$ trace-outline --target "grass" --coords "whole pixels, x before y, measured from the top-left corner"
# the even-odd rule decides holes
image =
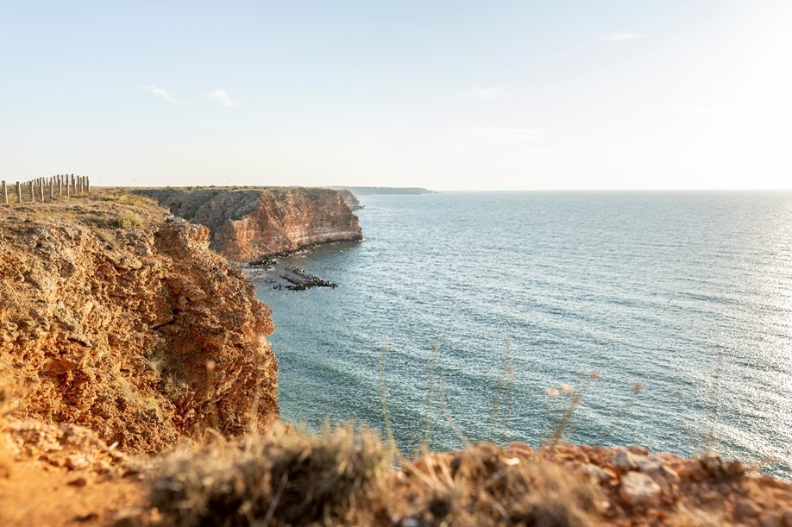
[[[391,453],[401,456],[393,436],[387,398],[387,386],[385,374],[386,370],[386,360],[388,352],[388,348],[386,346],[382,348],[379,366],[379,373],[381,393],[381,397],[383,416],[383,422],[385,423],[386,435],[388,443]]]
[[[510,414],[513,401],[514,375],[514,368],[509,359],[511,344],[507,341],[505,345],[498,377],[494,391],[495,393],[489,417],[486,425],[487,431],[487,438],[491,441],[504,441],[509,428]]]
[[[389,471],[390,452],[377,435],[369,431],[355,431],[350,426],[329,427],[317,434],[279,424],[264,435],[254,435],[230,443],[219,437],[202,448],[182,450],[162,458],[150,479],[150,503],[161,513],[161,525],[197,526],[374,525],[482,525],[584,526],[592,523],[602,494],[594,483],[551,463],[484,442],[454,454],[427,454],[413,462],[403,460],[402,471]]]
[[[431,435],[434,418],[434,410],[435,388],[437,362],[439,346],[439,342],[433,342],[431,350],[431,354],[428,369],[427,396],[427,407],[425,419],[425,424],[423,444],[427,450],[431,448]]]
[[[118,216],[117,221],[119,227],[125,229],[137,227],[142,224],[142,220],[138,215],[133,212],[129,211],[122,211]]]
[[[133,194],[126,190],[115,190],[106,192],[101,197],[106,200],[136,206],[143,206],[147,204],[145,198]]]
[[[576,477],[556,465],[487,443],[481,443],[451,455],[445,454],[430,455],[406,465],[404,472],[407,477],[406,485],[401,485],[401,499],[389,499],[385,505],[389,518],[414,518],[417,525],[469,525],[486,526],[509,525],[544,526],[578,526],[591,525],[597,513],[596,507],[601,495],[599,489],[585,478]]]
[[[240,442],[230,443],[220,440],[197,451],[189,450],[175,453],[163,459],[151,483],[151,503],[162,513],[165,524],[186,526],[235,525],[334,525],[339,524],[364,525],[372,521],[373,502],[388,466],[388,454],[375,434],[364,431],[354,432],[351,427],[328,428],[321,434],[315,435],[283,425],[277,425],[264,435],[252,435]]]
[[[639,382],[633,383],[633,391],[631,396],[625,404],[620,409],[615,420],[611,424],[606,431],[603,437],[599,439],[598,443],[602,444],[609,439],[622,423],[625,418],[629,415],[635,404],[639,395],[644,388],[643,384]]]
[[[414,461],[407,460],[397,448],[391,426],[386,378],[388,347],[381,349],[379,371],[385,439],[369,430],[355,430],[349,425],[326,426],[319,434],[279,423],[262,436],[256,434],[230,442],[212,434],[204,447],[193,447],[167,455],[158,463],[150,482],[150,502],[162,515],[162,524],[186,526],[235,525],[484,525],[582,526],[591,524],[601,494],[596,485],[538,457],[528,460],[523,455],[489,443],[471,444],[453,421],[445,401],[445,376],[437,371],[438,344],[433,345],[428,365],[427,410],[421,455]],[[506,347],[490,416],[490,437],[504,437],[508,424],[512,395],[513,373]],[[466,448],[452,455],[431,453],[429,449],[434,412],[439,400],[439,408]]]

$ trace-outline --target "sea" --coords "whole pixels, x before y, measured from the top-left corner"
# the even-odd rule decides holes
[[[271,307],[276,329],[270,340],[279,362],[279,394],[282,419],[316,429],[339,421],[390,433],[402,454],[411,455],[424,445],[433,450],[453,450],[478,441],[523,442],[536,446],[560,440],[595,445],[644,445],[653,451],[692,455],[709,450],[740,459],[778,477],[792,476],[792,192],[444,192],[424,195],[377,195],[360,197],[364,209],[357,211],[364,234],[363,242],[326,245],[282,259],[277,267],[298,266],[339,286],[301,291],[274,289],[263,276],[253,277],[258,297]]]

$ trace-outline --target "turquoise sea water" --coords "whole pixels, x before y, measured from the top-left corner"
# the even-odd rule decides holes
[[[411,451],[425,435],[432,345],[437,342],[436,396],[442,382],[446,411],[434,399],[431,447],[450,450],[461,445],[458,431],[471,441],[488,438],[537,444],[555,429],[572,396],[549,397],[546,389],[568,384],[583,396],[566,433],[573,443],[642,444],[653,450],[689,454],[715,441],[716,449],[765,464],[770,473],[792,476],[792,193],[445,193],[419,196],[370,196],[360,199],[366,208],[357,212],[366,237],[362,243],[330,245],[280,262],[280,266],[297,265],[340,286],[299,292],[276,290],[262,280],[255,280],[258,295],[271,307],[277,328],[270,341],[280,362],[280,400],[283,419],[319,427],[325,419],[351,421],[383,429],[381,386],[378,372],[382,347],[387,345],[386,378],[388,402],[395,438],[404,451]],[[489,420],[496,395],[501,393],[500,418]],[[503,374],[504,352],[514,375]],[[635,394],[636,381],[644,388]]]

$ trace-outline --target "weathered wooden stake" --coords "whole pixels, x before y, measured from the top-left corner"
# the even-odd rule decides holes
[[[86,193],[90,194],[90,180],[88,176],[85,177],[86,181]]]
[[[21,186],[20,182],[16,182],[16,186],[17,202],[20,203],[22,202],[22,193]]]
[[[9,204],[9,201],[7,192],[7,188],[5,180],[3,180],[2,183],[2,193],[3,203],[7,205]]]
[[[49,184],[49,197],[50,201],[54,201],[54,178],[50,177],[48,182]]]
[[[65,176],[66,180],[65,183],[65,188],[66,192],[65,193],[68,198],[71,194],[70,193],[70,188],[68,175]]]
[[[31,181],[32,182],[28,183],[30,192],[31,202],[35,202],[35,195],[33,182]]]
[[[42,178],[39,178],[39,182],[38,184],[39,190],[40,200],[43,204],[45,201],[45,197],[44,186]]]

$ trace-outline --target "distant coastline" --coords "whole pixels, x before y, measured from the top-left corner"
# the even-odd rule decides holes
[[[378,195],[411,195],[436,194],[437,192],[425,188],[413,187],[380,187],[358,186],[331,186],[330,189],[339,190],[346,190],[350,191],[357,196]]]

